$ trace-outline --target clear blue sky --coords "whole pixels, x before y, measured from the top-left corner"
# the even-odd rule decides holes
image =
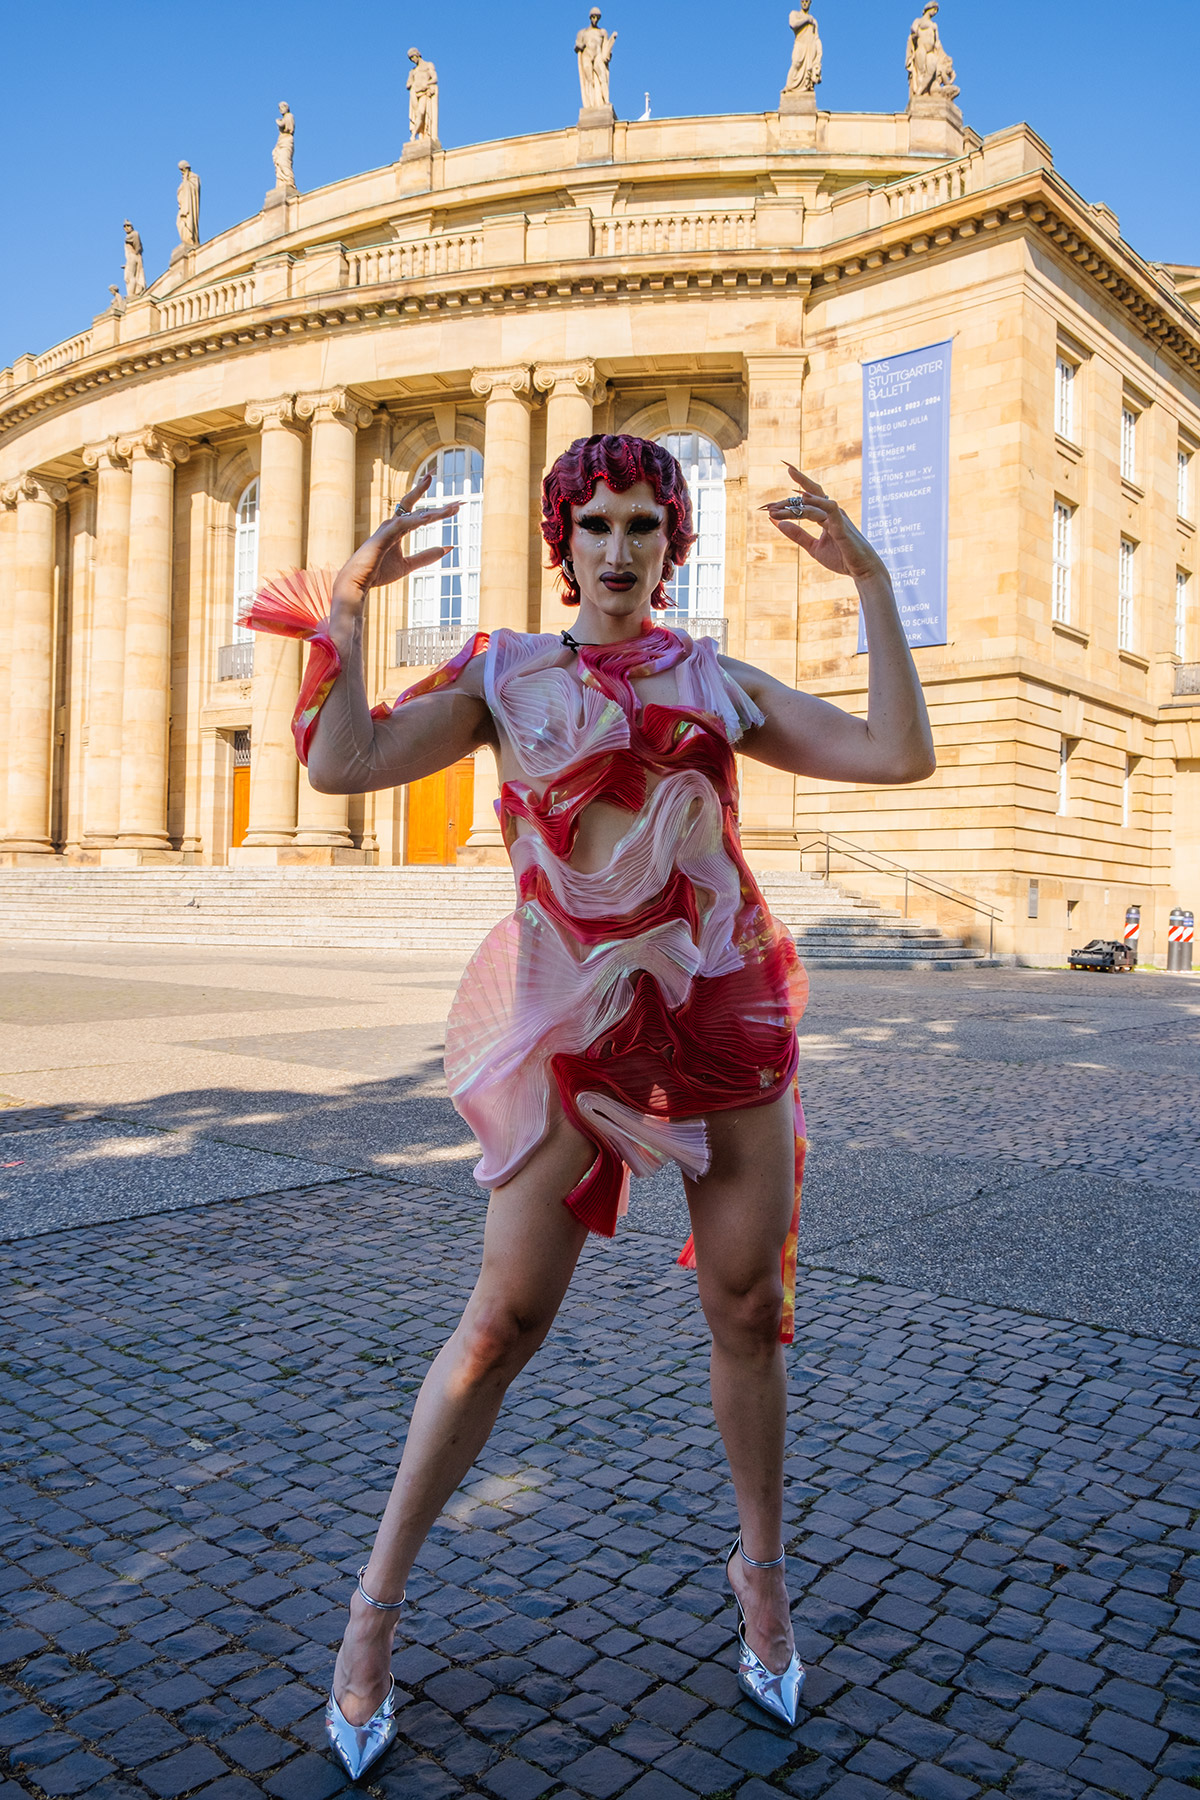
[[[257,211],[270,181],[276,101],[287,99],[298,118],[296,176],[302,190],[393,161],[407,135],[406,50],[414,42],[439,68],[442,140],[448,146],[561,126],[574,120],[580,102],[572,44],[590,0],[508,0],[417,8],[380,0],[356,3],[134,0],[108,7],[91,0],[61,0],[51,9],[9,4],[2,43],[8,76],[0,118],[0,240],[6,251],[0,291],[0,367],[25,350],[40,351],[89,324],[122,269],[122,220],[128,215],[143,234],[148,280],[162,272],[173,243],[176,163],[185,156],[203,178],[202,231],[205,238]],[[983,134],[1025,119],[1050,143],[1060,172],[1087,197],[1113,206],[1128,240],[1149,259],[1200,263],[1200,199],[1195,142],[1200,54],[1200,1],[1037,0],[1024,5],[942,0],[940,25],[957,68],[966,120]],[[638,117],[647,89],[656,116],[764,110],[775,104],[790,58],[789,0],[747,0],[733,8],[705,0],[604,0],[604,24],[618,30],[612,96],[620,117]],[[904,49],[915,0],[814,0],[826,53],[820,105],[838,110],[898,110],[906,103]]]

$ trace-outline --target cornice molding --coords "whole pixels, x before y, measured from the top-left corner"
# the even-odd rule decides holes
[[[181,464],[187,461],[192,450],[188,443],[165,432],[159,428],[151,426],[137,432],[119,435],[115,441],[117,454],[123,458],[160,461],[169,464]]]
[[[1172,299],[1134,252],[1110,237],[1052,171],[1040,170],[872,228],[833,244],[795,248],[678,253],[632,259],[611,270],[592,258],[577,268],[466,272],[418,282],[410,280],[248,309],[222,321],[199,321],[88,357],[37,384],[31,382],[0,403],[0,437],[57,407],[68,405],[111,386],[131,384],[164,369],[208,357],[253,352],[319,331],[366,329],[409,320],[438,322],[472,314],[542,311],[573,304],[664,304],[677,299],[734,298],[771,291],[799,303],[844,281],[871,280],[897,264],[964,246],[981,234],[1022,229],[1099,286],[1132,318],[1140,331],[1193,375],[1200,372],[1200,326],[1182,302]],[[471,391],[484,399],[507,370],[476,370]],[[301,419],[312,416],[303,405],[315,396],[301,396],[294,409]],[[527,381],[508,388],[510,394],[528,393]],[[583,366],[575,363],[537,365],[541,368]]]
[[[337,387],[328,389],[299,394],[295,398],[295,414],[302,420],[332,420],[356,430],[368,425],[374,415],[372,407],[364,401],[351,388]]]
[[[247,402],[245,409],[245,422],[251,426],[266,429],[291,427],[295,422],[295,395],[288,394],[270,399]]]
[[[530,372],[528,366],[520,365],[495,368],[480,368],[473,371],[470,384],[472,393],[481,398],[487,399],[494,394],[506,394],[511,398],[525,399],[530,393]]]
[[[1141,264],[1135,253],[1106,234],[1093,218],[1086,219],[1054,175],[1043,171],[1035,176],[975,195],[964,196],[885,225],[877,226],[825,248],[823,265],[814,273],[813,288],[831,287],[845,280],[871,280],[897,264],[967,243],[983,233],[1031,226],[1077,267],[1075,271],[1094,280],[1117,303],[1133,314],[1141,330],[1193,372],[1200,372],[1200,323],[1188,333],[1181,303],[1173,304],[1147,268],[1142,288],[1120,264],[1129,262],[1140,276]]]
[[[23,500],[53,505],[63,502],[67,499],[68,490],[66,484],[48,479],[34,472],[27,472],[5,486],[0,492],[0,497],[6,506],[15,506]]]

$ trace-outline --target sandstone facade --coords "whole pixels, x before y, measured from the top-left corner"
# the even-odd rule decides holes
[[[347,801],[315,794],[297,774],[288,728],[301,662],[294,644],[237,644],[232,611],[252,511],[259,577],[296,564],[336,564],[380,519],[430,456],[454,446],[483,457],[478,624],[557,629],[567,618],[545,573],[535,518],[544,467],[588,429],[696,434],[724,459],[723,627],[729,651],[854,709],[866,707],[853,590],[798,559],[757,510],[787,487],[781,460],[798,460],[853,509],[861,503],[861,362],[952,338],[949,644],[917,652],[940,752],[937,775],[917,788],[833,788],[744,765],[744,824],[755,861],[783,868],[826,829],[999,909],[998,950],[1051,959],[1090,935],[1119,935],[1128,904],[1142,906],[1142,952],[1162,957],[1169,908],[1200,903],[1200,640],[1195,520],[1200,486],[1200,287],[1195,269],[1152,267],[1121,239],[1116,220],[1063,183],[1044,144],[1025,126],[979,140],[948,106],[932,116],[789,113],[603,124],[451,150],[415,145],[395,164],[279,203],[173,259],[169,272],[69,341],[0,373],[0,759],[6,862],[404,862],[410,797],[404,790]],[[413,598],[400,589],[376,596],[369,646],[373,698],[391,698],[421,673]],[[444,853],[479,862],[499,858],[489,754]],[[897,881],[836,857],[863,887],[894,897]],[[961,930],[971,919],[923,892],[917,909]]]

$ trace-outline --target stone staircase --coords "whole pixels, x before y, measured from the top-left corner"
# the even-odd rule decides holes
[[[489,928],[514,906],[513,882],[509,870],[412,867],[393,869],[247,869],[167,867],[127,870],[68,868],[0,870],[0,942],[136,942],[223,947],[372,948],[458,955],[474,951]],[[810,875],[771,871],[758,876],[773,913],[792,930],[805,963],[827,967],[949,971],[990,965],[984,953]]]

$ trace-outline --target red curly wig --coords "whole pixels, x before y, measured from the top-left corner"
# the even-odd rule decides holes
[[[656,608],[670,607],[664,586],[685,559],[694,541],[691,501],[684,473],[677,459],[659,443],[632,436],[600,434],[575,441],[554,463],[543,482],[541,531],[550,551],[550,567],[562,569],[563,604],[578,605],[581,593],[567,562],[572,524],[571,507],[588,503],[601,481],[614,492],[623,492],[643,481],[651,487],[657,502],[667,510],[668,548],[661,579],[651,602]]]

